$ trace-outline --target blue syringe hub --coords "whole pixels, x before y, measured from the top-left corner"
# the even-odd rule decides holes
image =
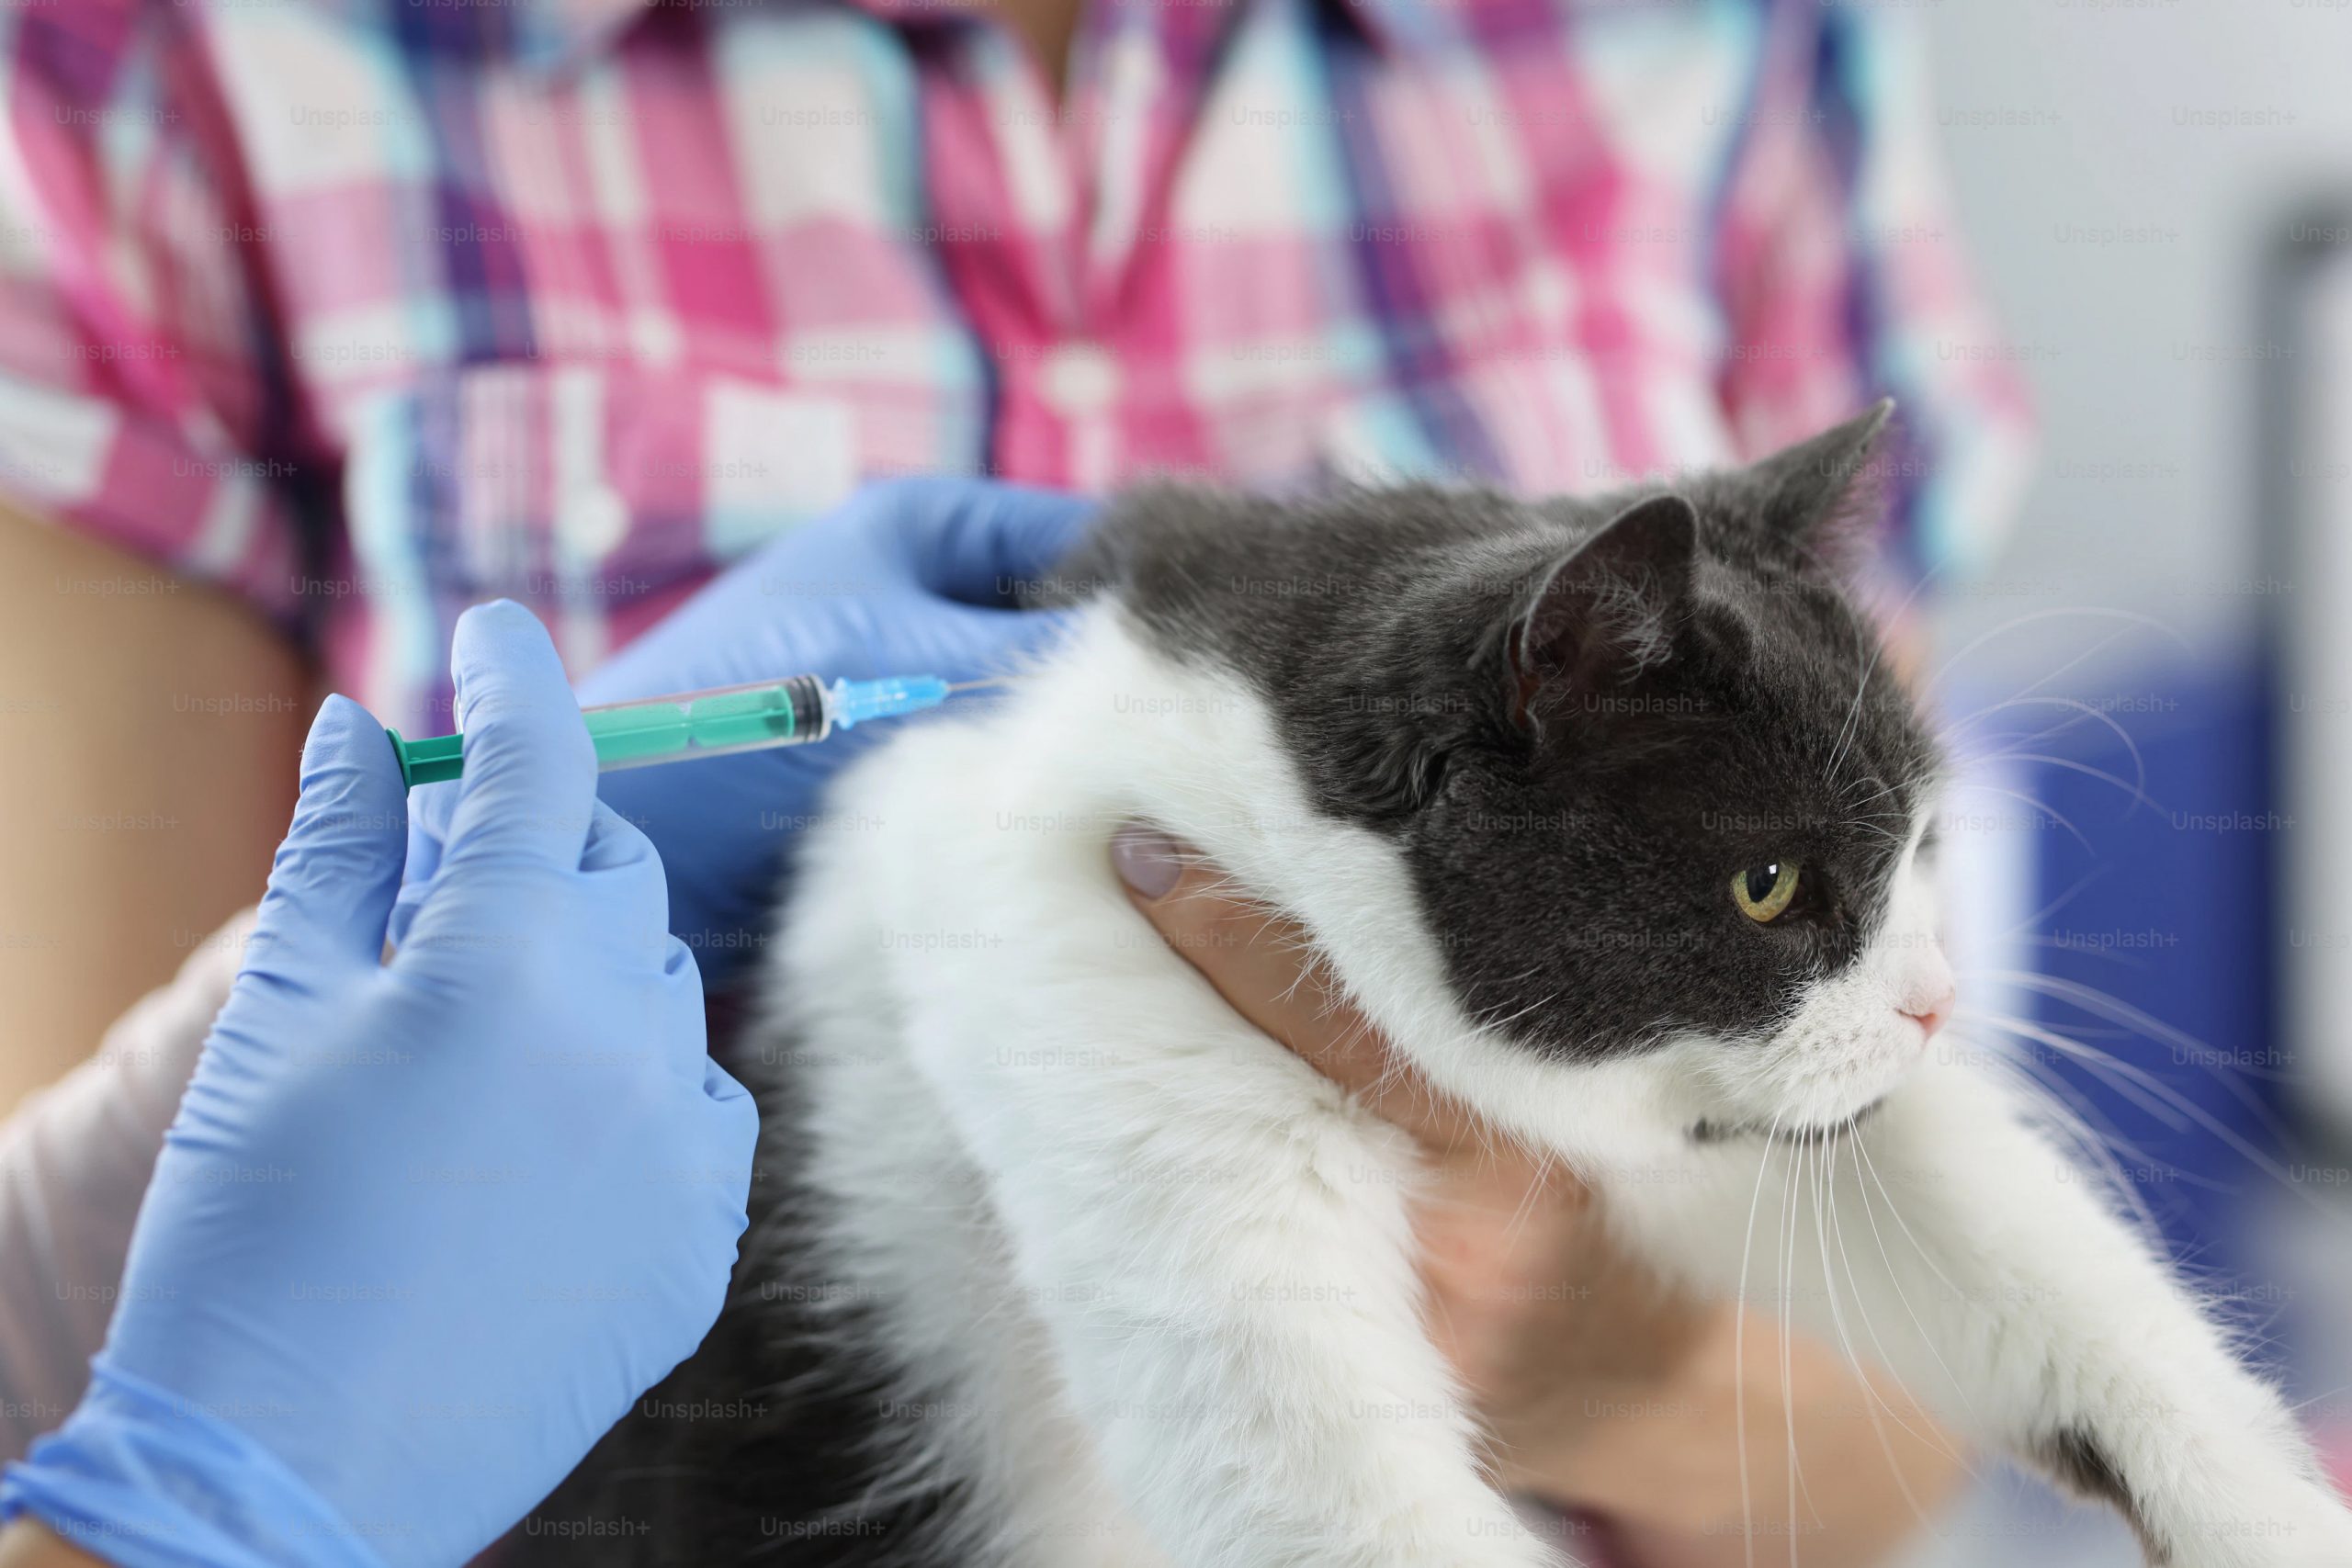
[[[827,693],[828,716],[832,728],[846,729],[869,719],[907,715],[938,705],[945,700],[950,691],[949,682],[933,676],[910,676],[862,681],[836,680]]]

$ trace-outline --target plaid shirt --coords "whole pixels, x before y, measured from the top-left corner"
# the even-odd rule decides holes
[[[1905,407],[1894,565],[1908,572],[1983,554],[2018,475],[2021,410],[2004,349],[1973,301],[1941,203],[1919,59],[1884,15],[1818,0],[1092,0],[1059,102],[1012,37],[952,0],[9,0],[0,16],[8,134],[0,141],[0,486],[39,513],[240,592],[313,639],[331,677],[396,723],[447,719],[447,636],[459,607],[501,593],[537,607],[578,670],[658,617],[714,568],[888,471],[980,472],[1091,490],[1168,471],[1277,490],[1384,474],[1475,479],[1536,494],[1738,457],[1819,428],[1883,389]]]

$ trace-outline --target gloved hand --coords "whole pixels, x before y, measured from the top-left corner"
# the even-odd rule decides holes
[[[668,931],[661,863],[645,837],[595,801],[593,750],[551,644],[526,611],[499,603],[460,619],[453,654],[468,756],[445,847],[393,961],[380,958],[404,857],[402,781],[381,727],[348,700],[329,698],[305,746],[300,805],[277,860],[243,967],[207,1043],[141,1208],[111,1330],[83,1404],[6,1478],[0,1512],[31,1511],[65,1539],[130,1566],[460,1564],[544,1496],[639,1394],[693,1350],[720,1310],[745,1215],[757,1117],[749,1097],[707,1056],[695,965]]]
[[[1011,581],[1038,578],[1074,544],[1093,503],[1072,496],[967,479],[917,479],[881,483],[741,562],[581,683],[583,705],[815,672],[826,681],[927,672],[956,682],[1001,671],[1057,618],[1012,609]],[[823,784],[889,728],[876,724],[817,744],[605,774],[601,797],[653,840],[669,877],[672,929],[689,943],[708,982],[718,984],[753,951],[775,904],[787,840],[815,812]],[[422,786],[412,797],[411,878],[430,874],[450,818],[451,785]]]

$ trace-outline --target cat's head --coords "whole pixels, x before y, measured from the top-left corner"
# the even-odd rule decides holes
[[[1568,1056],[1648,1051],[1679,1077],[1703,1136],[1822,1130],[1865,1111],[1900,1079],[1952,1007],[1953,982],[1937,935],[1929,818],[1938,750],[1848,584],[1880,504],[1868,457],[1888,416],[1884,407],[1760,464],[1581,512],[1599,529],[1544,565],[1471,663],[1465,694],[1500,683],[1504,697],[1475,738],[1459,736],[1399,840],[1464,1003],[1532,1046]]]
[[[1953,991],[1935,931],[1928,818],[1939,753],[1847,581],[1874,519],[1868,456],[1887,417],[1885,407],[1759,464],[1613,497],[1539,504],[1434,490],[1374,492],[1226,522],[1253,537],[1221,570],[1165,529],[1131,562],[1130,604],[1170,641],[1228,660],[1263,694],[1317,809],[1370,829],[1394,847],[1462,1011],[1523,1050],[1566,1065],[1644,1059],[1672,1081],[1671,1111],[1700,1138],[1826,1130],[1868,1109],[1919,1058]]]

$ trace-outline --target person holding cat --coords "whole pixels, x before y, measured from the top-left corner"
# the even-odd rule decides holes
[[[1386,1084],[1373,1102],[1432,1149],[1448,1190],[1428,1212],[1431,1290],[1456,1365],[1494,1420],[1511,1483],[1526,1496],[1584,1503],[1563,1525],[1589,1563],[1674,1567],[1740,1559],[1740,1484],[1717,1461],[1732,1459],[1731,1318],[1681,1306],[1619,1258],[1586,1221],[1581,1190],[1553,1174],[1462,1160],[1429,1100],[1386,1075],[1376,1044],[1343,1010],[1325,1008],[1292,942],[1147,825],[1119,834],[1111,864],[1153,922],[1250,1022],[1352,1089]],[[1088,502],[1046,492],[941,479],[887,486],[743,564],[585,682],[582,697],[610,701],[801,669],[935,669],[957,675],[996,667],[1055,622],[1002,607],[1009,589],[1046,576],[1083,527]],[[73,1084],[0,1136],[0,1292],[19,1299],[133,1301],[131,1324],[176,1310],[121,1273],[129,1217],[178,1087],[160,1095]],[[842,739],[821,746],[605,776],[597,812],[641,829],[660,859],[668,926],[717,977],[773,892],[773,839],[808,818],[818,790],[858,748]],[[1906,1433],[1892,1462],[1850,1410],[1860,1391],[1826,1349],[1800,1348],[1786,1385],[1777,1365],[1751,1366],[1747,1447],[1760,1465],[1782,1454],[1784,1424],[1794,1423],[1819,1520],[1806,1520],[1814,1563],[1870,1563],[1917,1524],[1889,1462],[1923,1506],[1951,1488],[1958,1467],[1926,1438]],[[77,1368],[107,1325],[103,1311],[64,1316],[48,1337],[12,1306],[0,1314],[0,1406],[62,1412],[82,1398]],[[560,706],[540,636],[510,607],[469,617],[458,644],[475,745],[503,745],[491,655],[521,663],[541,705]],[[393,936],[414,945],[423,910],[465,857],[466,796],[487,775],[469,768],[467,781],[418,792]],[[351,814],[316,809],[325,785],[389,787],[372,774],[374,720],[339,701],[321,714],[313,745],[339,761],[305,767],[313,786],[280,863],[301,868],[306,836]],[[477,1533],[511,1524],[602,1430],[588,1418],[536,1434],[521,1480],[501,1466],[469,1466],[462,1482],[499,1499],[478,1514]],[[88,1071],[185,1072],[221,995],[211,991],[179,1009],[176,1024],[128,1036]],[[391,1193],[410,1198],[423,1171],[512,1168],[517,1145],[494,1143],[468,1154],[434,1142],[392,1147]],[[601,990],[554,1010],[576,1021],[582,1060],[611,1027]],[[433,1277],[466,1276],[465,1225],[442,1213]],[[519,1101],[488,1122],[435,1125],[508,1139],[542,1119]],[[698,1302],[665,1316],[673,1361],[709,1323]],[[439,1368],[448,1327],[437,1314],[412,1325],[414,1352]],[[480,1325],[483,1333],[545,1337],[535,1310]],[[25,1272],[68,1243],[83,1249],[52,1281]],[[540,1366],[550,1383],[527,1401],[549,1408],[577,1368]],[[526,1231],[561,1246],[561,1227],[505,1224],[494,1235],[501,1249]],[[795,584],[809,608],[786,620],[771,608],[782,584]],[[441,946],[493,957],[504,986],[509,948],[453,941]],[[242,939],[190,964],[265,951],[273,944]],[[372,1209],[328,1215],[337,1232],[358,1224]],[[668,1362],[650,1357],[630,1376],[650,1382]],[[389,1276],[354,1265],[346,1288]],[[374,802],[374,816],[398,818],[398,795]],[[1835,1476],[1887,1476],[1885,1484],[1834,1484]],[[344,1108],[361,1121],[378,1114],[373,1100]],[[704,1163],[683,1148],[669,1157],[682,1170]],[[700,1020],[678,1024],[699,1051]],[[537,772],[516,787],[554,790]],[[95,1400],[122,1400],[102,1377]]]
[[[0,182],[0,660],[44,694],[10,717],[44,762],[0,833],[0,976],[20,1029],[0,1103],[77,1060],[107,1021],[254,891],[290,806],[282,766],[323,681],[409,728],[449,727],[449,631],[462,605],[503,593],[557,627],[564,659],[611,697],[702,683],[729,660],[673,614],[718,570],[831,515],[862,484],[893,474],[985,475],[1099,493],[1169,470],[1281,491],[1354,474],[1474,479],[1532,496],[1762,453],[1893,389],[1909,413],[1884,570],[1902,579],[1968,565],[1997,533],[2028,422],[1946,213],[1921,54],[1899,7],[1781,0],[1751,6],[1284,0],[1232,5],[854,0],[767,6],[529,0],[497,6],[93,0],[6,8],[11,177]],[[640,802],[670,876],[673,925],[716,984],[751,955],[805,774],[778,771],[785,803]],[[1609,1474],[1579,1462],[1536,1490],[1615,1515],[1657,1512],[1629,1491],[1724,1418],[1720,1400],[1668,1400],[1680,1416],[1607,1423]],[[1671,1317],[1626,1303],[1579,1340],[1634,1380],[1689,1353]],[[782,583],[713,589],[773,627],[853,604],[871,582]],[[1910,1518],[1895,1486],[1859,1465],[1808,1484]],[[155,832],[51,831],[51,823],[122,816],[172,822]],[[863,639],[808,666],[881,673]],[[603,793],[634,820],[647,776],[619,776]],[[1802,1381],[1828,1405],[1860,1397],[1828,1371]],[[1736,1539],[1693,1531],[1687,1551],[1737,1561]]]

